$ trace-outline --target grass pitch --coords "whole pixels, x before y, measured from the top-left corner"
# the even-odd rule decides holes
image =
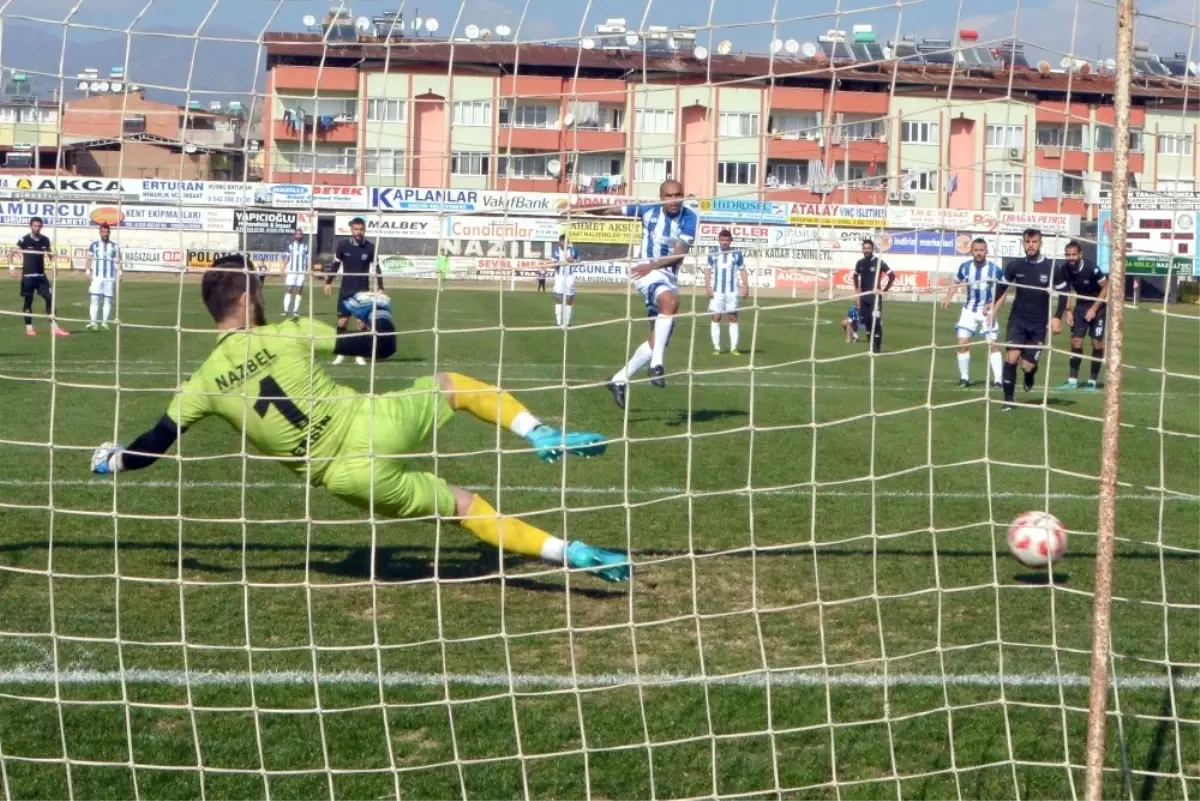
[[[497,554],[452,525],[368,520],[272,463],[243,455],[239,436],[214,419],[185,435],[185,456],[106,482],[88,474],[90,450],[106,439],[130,440],[162,415],[174,386],[205,358],[214,340],[196,287],[126,281],[122,288],[119,331],[25,339],[17,316],[0,319],[0,519],[0,781],[8,798],[670,798],[720,795],[801,798],[1073,797],[1081,793],[1101,396],[1043,390],[1066,377],[1065,354],[1051,353],[1022,409],[1001,416],[994,389],[956,387],[952,309],[889,301],[883,358],[840,340],[846,300],[818,304],[768,298],[742,316],[742,357],[712,356],[706,315],[679,322],[668,356],[669,388],[635,384],[622,414],[602,386],[646,332],[638,299],[584,291],[569,333],[552,330],[551,297],[527,292],[394,290],[401,339],[397,357],[370,370],[349,364],[327,368],[342,384],[385,391],[445,368],[509,387],[547,421],[605,432],[615,440],[604,459],[542,465],[513,437],[464,417],[439,432],[436,458],[412,458],[553,532],[633,553],[636,580],[626,588]],[[1200,581],[1200,401],[1197,318],[1129,312],[1122,463],[1113,637],[1119,683],[1111,701],[1109,797],[1169,798],[1200,795]],[[1071,528],[1070,553],[1050,584],[1007,557],[1003,525],[1021,511],[1047,508]],[[84,284],[62,285],[62,312],[84,317]],[[278,284],[267,289],[269,315],[281,310]],[[332,302],[317,296],[313,309],[331,321]],[[972,370],[982,380],[987,359],[976,349]]]

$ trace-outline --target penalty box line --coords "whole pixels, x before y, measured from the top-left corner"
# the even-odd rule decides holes
[[[719,676],[695,674],[649,673],[637,675],[625,672],[571,675],[489,672],[464,673],[335,671],[314,675],[307,671],[193,671],[154,669],[101,670],[81,669],[54,670],[35,666],[20,666],[0,670],[0,687],[62,685],[154,685],[184,687],[290,686],[311,688],[316,683],[335,686],[433,687],[452,685],[533,691],[636,687],[704,686],[825,688],[830,687],[879,689],[887,687],[911,688],[971,687],[976,688],[1089,688],[1091,679],[1086,674],[1074,673],[1035,672],[942,674],[902,672],[884,674],[848,671],[786,670]],[[1190,673],[1175,677],[1143,675],[1113,677],[1119,690],[1200,690],[1200,675]]]

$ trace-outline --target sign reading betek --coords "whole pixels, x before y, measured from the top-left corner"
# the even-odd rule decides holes
[[[285,234],[294,232],[298,226],[299,222],[298,216],[295,212],[250,210],[234,209],[234,230],[243,233]]]

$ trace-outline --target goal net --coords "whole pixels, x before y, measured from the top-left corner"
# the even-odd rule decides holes
[[[1117,63],[1112,8],[1078,3],[1012,11],[956,2],[868,8],[721,1],[690,10],[590,4],[439,4],[372,17],[308,2],[12,2],[0,3],[0,224],[14,280],[0,310],[0,792],[4,798],[309,798],[1078,797],[1083,795],[1102,443],[1121,435],[1112,581],[1103,795],[1136,798],[1200,796],[1199,369],[1197,364],[1194,14],[1139,23],[1139,47]],[[603,458],[541,462],[507,401],[467,403],[445,388],[396,396],[419,379],[450,371],[509,391],[545,425],[607,436]],[[1106,331],[1100,307],[1068,290],[1071,318],[1053,337],[1007,325],[1015,294],[1035,295],[1056,312],[1061,270],[1119,270],[1108,300],[1129,297],[1123,324]],[[330,339],[363,264],[378,266],[397,332],[392,357],[369,359]],[[232,252],[264,271],[263,316],[285,340],[214,330],[213,316],[257,295],[201,298],[201,280]],[[546,531],[551,562],[499,551],[471,536],[424,475],[431,473],[509,515],[505,537]],[[1008,524],[1027,510],[1052,513],[1070,534],[1048,570],[1025,567],[1009,555]],[[1039,251],[1054,280],[1007,294],[996,331],[1035,372],[993,364],[988,311],[998,271],[1037,277]],[[95,448],[149,433],[167,453],[147,468],[95,475]],[[563,563],[558,540],[629,555],[631,581],[619,585]],[[1103,427],[1105,349],[1124,342],[1119,427]],[[299,429],[284,466],[266,425]],[[1132,73],[1132,111],[1115,112],[1115,79]],[[282,390],[281,359],[307,376],[302,393]],[[664,387],[656,387],[650,330],[665,348]],[[1131,192],[1112,193],[1113,168],[1127,160]],[[331,393],[352,412],[318,414]],[[351,238],[360,220],[374,254]]]

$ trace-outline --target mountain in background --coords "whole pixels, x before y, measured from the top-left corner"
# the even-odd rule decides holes
[[[198,39],[187,30],[165,28],[123,36],[76,28],[68,29],[65,52],[62,26],[7,23],[0,39],[0,67],[28,73],[35,93],[47,97],[52,90],[65,89],[72,93],[77,82],[75,76],[85,68],[94,67],[105,77],[114,66],[126,66],[126,82],[144,86],[148,98],[178,104],[191,100],[239,100],[245,103],[264,86],[265,58],[257,43],[240,40],[252,39],[255,34],[229,27],[207,27]]]

